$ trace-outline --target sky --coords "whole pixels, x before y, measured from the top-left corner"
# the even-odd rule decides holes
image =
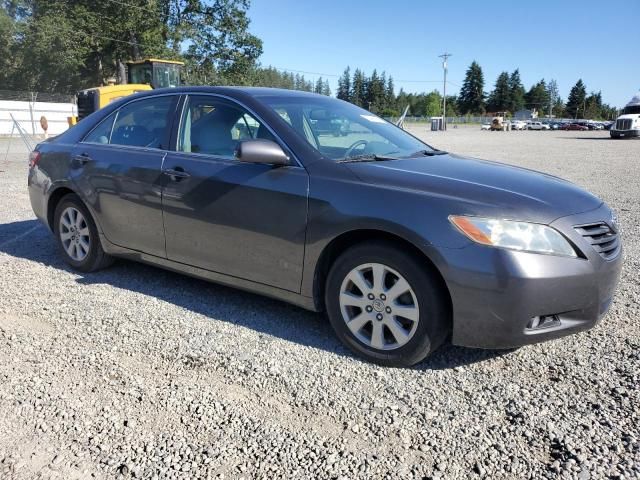
[[[456,94],[473,59],[481,65],[485,79],[485,91],[491,91],[500,72],[519,69],[526,89],[541,79],[557,81],[561,96],[565,101],[571,88],[580,77],[589,91],[601,91],[605,102],[618,107],[623,107],[640,88],[640,0],[591,0],[559,1],[539,0],[535,2],[451,0],[446,1],[404,0],[253,0],[249,13],[251,21],[250,31],[262,39],[264,52],[259,62],[284,70],[305,72],[306,79],[328,78],[334,94],[338,77],[346,66],[363,69],[368,75],[376,68],[393,76],[397,91],[402,87],[408,92],[442,90],[443,70],[439,54],[450,52],[447,93]]]

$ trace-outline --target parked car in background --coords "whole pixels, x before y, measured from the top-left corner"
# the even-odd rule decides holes
[[[589,129],[586,126],[578,123],[566,123],[568,124],[564,124],[561,128],[561,130],[582,131],[586,131]]]
[[[527,129],[530,130],[548,130],[550,129],[549,125],[547,125],[539,121],[532,121],[527,123]]]
[[[487,131],[491,130],[491,123],[483,123],[481,126],[481,130],[487,130]]]
[[[374,114],[349,103],[321,95],[288,90],[240,87],[181,87],[128,96],[101,109],[61,135],[38,145],[29,157],[28,190],[34,214],[51,230],[61,256],[73,269],[87,273],[109,266],[114,257],[123,257],[284,300],[313,311],[325,311],[340,341],[364,358],[387,366],[407,366],[419,362],[449,338],[456,345],[490,348],[510,348],[556,338],[592,328],[610,307],[622,266],[622,246],[616,216],[602,200],[571,183],[549,175],[485,160],[467,158],[435,149]],[[328,125],[349,125],[348,135],[336,139]]]
[[[512,130],[526,130],[527,126],[527,123],[524,121],[520,120],[516,120],[512,122]]]

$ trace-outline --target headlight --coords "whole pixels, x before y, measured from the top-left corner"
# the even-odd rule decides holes
[[[465,235],[473,241],[485,245],[535,253],[549,254],[573,257],[577,257],[576,252],[568,241],[556,230],[548,226],[534,223],[466,216],[450,216],[449,220]]]

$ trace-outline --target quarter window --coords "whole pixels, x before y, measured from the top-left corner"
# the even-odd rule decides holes
[[[213,155],[223,157],[233,158],[235,150],[241,141],[259,138],[275,141],[274,137],[266,127],[248,112],[238,105],[220,98],[208,96],[192,96],[187,98],[181,121],[181,126],[178,141],[178,151]]]
[[[116,116],[116,111],[106,118],[101,122],[85,137],[84,141],[87,142],[103,144],[108,144],[111,134],[114,121]]]

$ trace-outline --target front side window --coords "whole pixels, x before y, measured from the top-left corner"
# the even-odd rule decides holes
[[[183,111],[178,139],[178,151],[212,155],[221,157],[232,158],[239,143],[246,140],[261,138],[276,141],[273,136],[266,127],[247,111],[238,105],[218,97],[193,95],[187,98]]]
[[[138,100],[125,105],[118,111],[109,144],[165,149],[167,147],[169,134],[168,128],[174,102],[174,96],[161,96]]]
[[[400,158],[413,155],[419,151],[432,149],[430,147],[381,118],[354,105],[325,97],[305,96],[280,97],[275,96],[266,96],[259,98],[277,113],[300,135],[314,148],[326,157],[333,160],[342,160],[363,155],[386,155]]]

